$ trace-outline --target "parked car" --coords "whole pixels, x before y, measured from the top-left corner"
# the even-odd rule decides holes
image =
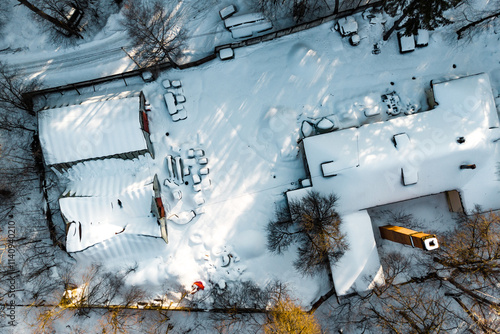
[[[339,19],[334,28],[344,37],[350,36],[354,34],[357,34],[358,29],[358,25],[354,17],[351,16]]]
[[[236,7],[234,5],[230,5],[224,8],[219,11],[219,14],[222,20],[224,20],[228,18],[233,15],[236,11]]]

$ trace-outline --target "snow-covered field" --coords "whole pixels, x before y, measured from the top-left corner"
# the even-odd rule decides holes
[[[155,152],[154,160],[148,155],[132,161],[112,160],[97,161],[74,167],[61,180],[61,190],[77,188],[90,179],[121,176],[127,184],[144,176],[157,174],[162,185],[162,197],[167,207],[167,216],[175,214],[179,216],[196,209],[198,214],[190,223],[178,224],[173,220],[168,221],[169,242],[133,256],[103,260],[109,269],[120,269],[137,262],[138,268],[127,278],[127,283],[144,287],[152,294],[163,295],[167,289],[175,297],[180,291],[173,289],[180,285],[189,291],[194,281],[204,280],[209,288],[194,296],[201,299],[215,283],[222,288],[227,282],[252,280],[262,286],[275,279],[285,283],[306,308],[330,289],[326,276],[303,277],[294,270],[295,251],[293,247],[283,255],[272,255],[266,249],[266,224],[273,218],[275,206],[285,202],[284,192],[298,187],[298,180],[306,176],[298,143],[301,124],[305,120],[315,123],[325,116],[337,115],[347,125],[370,122],[359,110],[367,98],[396,91],[404,103],[428,110],[426,91],[430,88],[430,80],[448,79],[484,72],[489,75],[497,102],[500,88],[500,34],[491,30],[468,42],[457,42],[455,33],[447,28],[431,32],[429,46],[404,55],[399,54],[395,35],[381,45],[381,54],[372,54],[373,44],[381,40],[382,27],[378,24],[371,25],[359,14],[355,16],[360,26],[361,44],[355,48],[332,29],[334,22],[272,41],[235,50],[235,58],[227,61],[215,60],[196,68],[164,71],[155,82],[133,86],[135,90],[142,90],[151,106],[149,113],[151,136]],[[384,210],[411,212],[421,223],[422,228],[436,233],[450,224],[451,218],[443,196],[400,203],[373,211],[374,225],[383,224]],[[169,177],[165,156],[179,156],[187,160],[190,149],[203,150],[208,162],[209,174],[202,176],[203,189],[198,193],[194,191],[192,176],[185,177],[186,184],[165,186],[163,181]],[[126,56],[103,66],[97,66],[89,73],[87,65],[55,69],[36,75],[55,85],[123,71],[132,67]],[[188,119],[173,123],[162,97],[168,91],[161,85],[165,79],[181,81],[182,85],[175,93],[184,95]],[[123,35],[116,32],[81,47],[92,49]],[[214,10],[206,26],[213,27],[221,24]],[[84,257],[79,257],[79,267],[84,271],[87,265]],[[190,173],[198,173],[201,166],[194,161]],[[173,190],[182,191],[182,199],[174,199]],[[64,95],[65,99],[78,98],[75,92]],[[27,54],[18,58],[20,63],[31,56]],[[117,26],[112,17],[108,28]],[[387,248],[404,248],[384,243]],[[13,56],[8,54],[4,59],[12,60]],[[341,118],[348,113],[351,118]]]
[[[122,170],[133,174],[146,170],[152,175],[157,173],[161,181],[168,177],[165,159],[167,155],[187,157],[189,149],[203,149],[208,160],[210,184],[202,190],[204,212],[185,225],[168,224],[169,242],[161,252],[140,256],[140,268],[130,278],[130,283],[161,287],[166,282],[179,283],[188,289],[195,280],[202,280],[223,286],[229,280],[253,280],[261,284],[273,279],[278,279],[288,284],[306,306],[330,288],[321,278],[302,277],[293,270],[294,250],[289,251],[283,256],[273,256],[266,251],[265,226],[272,217],[275,206],[284,200],[283,192],[298,187],[298,179],[306,176],[298,146],[299,128],[303,120],[314,122],[325,116],[341,113],[342,109],[363,102],[363,96],[375,93],[379,95],[395,90],[402,98],[427,110],[425,90],[429,89],[430,80],[456,77],[487,71],[496,90],[499,86],[498,37],[494,34],[483,37],[473,44],[457,44],[452,33],[432,32],[430,46],[405,55],[398,54],[396,39],[391,39],[383,46],[381,55],[370,54],[372,43],[365,41],[353,48],[335,32],[331,32],[331,23],[268,43],[235,50],[236,58],[227,62],[216,60],[200,67],[183,71],[171,70],[164,73],[157,80],[142,87],[151,108],[150,117],[151,136],[156,155],[155,159],[146,157],[133,161],[98,161],[69,172],[70,178],[84,180],[90,177],[112,175]],[[178,92],[186,97],[187,120],[172,122],[163,100],[164,89],[162,83],[165,79],[182,81]],[[191,176],[186,176],[189,185],[179,185],[183,197],[178,203],[167,186],[162,186],[162,195],[169,208],[169,214],[179,214],[197,207]],[[225,255],[231,253],[234,257],[229,267],[222,267]],[[367,39],[376,39],[370,29],[378,28],[366,25]],[[367,118],[354,110],[361,123]]]

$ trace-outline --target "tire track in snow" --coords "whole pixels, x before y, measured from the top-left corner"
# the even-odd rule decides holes
[[[121,47],[114,48],[101,51],[87,53],[75,52],[70,55],[66,54],[40,60],[30,61],[16,64],[10,63],[9,66],[10,71],[14,73],[21,72],[24,74],[34,74],[42,71],[44,72],[72,68],[98,61],[101,63],[105,63],[109,61],[127,57]],[[72,55],[76,53],[76,57]]]

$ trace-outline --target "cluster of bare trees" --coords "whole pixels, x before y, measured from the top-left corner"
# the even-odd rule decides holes
[[[201,301],[191,298],[186,300],[187,292],[181,293],[180,299],[175,302],[163,302],[155,307],[138,310],[137,305],[150,298],[144,290],[125,285],[125,277],[136,268],[131,268],[115,273],[107,272],[101,266],[93,265],[77,280],[75,273],[70,271],[63,277],[64,289],[52,290],[53,302],[44,306],[42,302],[32,306],[36,321],[33,325],[36,332],[44,333],[52,331],[58,323],[75,316],[83,316],[90,319],[99,319],[90,327],[104,333],[124,333],[140,331],[144,333],[166,333],[183,331],[172,318],[172,308],[182,306],[196,309]],[[216,331],[220,333],[233,333],[239,331],[249,332],[250,331],[280,334],[298,333],[311,334],[321,333],[321,328],[315,317],[298,305],[284,285],[278,282],[273,282],[262,288],[251,282],[233,282],[221,289],[215,283],[209,293],[202,298],[212,301],[212,309],[208,318],[197,319],[191,314],[192,321],[187,330],[196,329],[207,331]]]
[[[2,238],[1,249],[6,250],[1,254],[0,283],[0,302],[40,303],[58,287],[53,276],[54,269],[68,256],[52,246],[42,210],[42,197],[40,193],[40,175],[41,153],[36,138],[36,118],[31,100],[24,97],[26,93],[38,87],[37,82],[27,80],[10,71],[7,64],[0,64],[0,234]],[[0,325],[4,327],[6,318],[1,317]]]
[[[37,331],[43,333],[52,331],[56,323],[69,316],[92,317],[99,319],[97,326],[102,332],[111,333],[126,333],[133,330],[145,315],[141,315],[141,310],[131,307],[142,301],[149,299],[146,291],[138,287],[125,284],[125,278],[136,269],[132,267],[116,272],[105,271],[101,265],[92,265],[83,274],[77,275],[71,268],[67,268],[60,281],[57,281],[58,289],[52,291],[51,300],[45,303],[40,303],[33,308],[36,320],[35,326]],[[152,321],[145,321],[144,327],[146,332],[146,325],[159,330],[170,327],[168,313],[164,310],[158,310],[148,315]]]
[[[452,331],[482,333],[498,333],[500,329],[500,307],[498,289],[500,277],[500,217],[494,213],[481,214],[479,208],[469,216],[461,215],[457,220],[456,228],[444,236],[439,250],[423,254],[417,258],[410,259],[398,253],[387,253],[382,259],[386,280],[385,284],[364,295],[358,295],[345,298],[340,305],[332,306],[332,312],[337,326],[370,332],[385,333],[448,333]],[[415,276],[416,271],[421,273]]]
[[[464,0],[458,8],[457,13],[454,19],[458,39],[471,40],[475,36],[482,31],[488,30],[491,27],[498,26],[499,22],[498,19],[500,16],[500,1],[498,0],[488,1],[485,8],[477,8],[476,4],[469,0]]]
[[[312,1],[306,0],[295,0],[291,1],[275,0],[257,0],[257,8],[273,21],[275,25],[280,26],[280,21],[285,21],[289,18],[298,23],[315,17],[312,13],[316,13],[320,15],[323,3],[328,5],[328,3],[324,1],[321,2],[316,0]]]
[[[210,317],[214,329],[221,333],[235,333],[239,331],[252,332],[262,332],[270,334],[287,334],[292,333],[315,334],[321,333],[321,328],[316,318],[302,307],[291,296],[287,286],[278,281],[271,282],[262,288],[249,280],[245,282],[232,282],[222,289],[214,283],[208,297],[213,301],[213,308]]]
[[[383,39],[387,41],[395,30],[403,29],[405,34],[416,34],[418,29],[433,30],[438,27],[454,23],[457,27],[458,39],[473,36],[475,32],[486,29],[493,24],[500,15],[500,2],[496,0],[488,3],[487,9],[477,9],[476,4],[468,0],[433,0],[429,1],[407,0],[384,0],[382,4],[383,9],[391,16],[396,18],[393,24],[384,34]],[[272,20],[277,27],[288,24],[286,19],[291,19],[296,23],[305,22],[334,13],[338,14],[339,10],[354,9],[365,2],[346,0],[295,0],[291,1],[275,0],[256,0],[256,7]],[[455,8],[457,10],[450,16],[450,10]]]
[[[1,2],[0,5],[0,31],[1,31],[7,22],[8,19],[10,14],[11,10],[10,6],[7,5],[9,4],[5,2]]]
[[[20,77],[9,72],[7,65],[0,63],[0,154],[1,158],[0,163],[0,212],[6,212],[11,208],[18,197],[27,190],[31,182],[37,178],[36,169],[36,165],[32,150],[33,136],[36,130],[36,120],[34,116],[33,107],[30,99],[26,99],[23,94],[35,88],[39,84],[36,82],[27,82]]]
[[[445,14],[447,10],[451,9],[459,5],[464,0],[436,0],[428,1],[406,0],[386,0],[383,5],[384,9],[389,15],[398,17],[391,28],[385,32],[383,39],[386,40],[390,37],[394,30],[403,28],[406,35],[416,34],[418,29],[422,29],[433,30],[438,27],[452,23]]]
[[[433,252],[421,253],[412,259],[395,252],[385,254],[381,259],[385,273],[385,283],[362,295],[355,295],[343,298],[341,303],[331,306],[330,319],[334,322],[330,327],[370,333],[429,333],[470,332],[497,333],[500,329],[500,305],[498,301],[498,288],[500,277],[500,216],[493,213],[481,214],[478,208],[473,214],[459,216],[456,227],[441,239],[441,248]],[[211,317],[213,328],[221,333],[234,332],[250,328],[267,333],[321,333],[321,328],[315,317],[296,304],[284,285],[274,282],[265,287],[260,287],[251,282],[229,282],[224,288],[212,282],[210,291],[201,299],[180,300],[178,305],[196,308],[206,301],[213,303]],[[80,315],[98,311],[101,327],[108,331],[125,333],[139,327],[146,332],[156,333],[159,325],[164,333],[176,328],[171,319],[171,310],[167,308],[150,313],[125,308],[149,297],[141,288],[126,287],[123,280],[134,268],[118,273],[109,273],[96,266],[91,268],[73,288],[80,287],[80,294],[60,297],[57,307],[44,310],[38,315],[38,323],[46,330],[70,308]],[[95,308],[91,305],[123,305],[124,307]],[[72,281],[66,278],[64,286],[69,289],[74,281],[74,274]]]

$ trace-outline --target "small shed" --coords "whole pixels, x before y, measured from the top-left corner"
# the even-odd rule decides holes
[[[415,39],[413,34],[407,35],[406,35],[402,32],[398,32],[398,41],[399,45],[400,53],[407,53],[411,52],[415,50]]]
[[[415,37],[416,41],[416,46],[419,47],[424,47],[428,45],[429,41],[429,31],[424,29],[418,29],[417,34]]]
[[[409,245],[415,248],[418,248],[426,250],[433,250],[439,248],[438,240],[435,235],[422,232],[418,232],[404,227],[389,225],[378,227],[382,238],[406,245]]]

